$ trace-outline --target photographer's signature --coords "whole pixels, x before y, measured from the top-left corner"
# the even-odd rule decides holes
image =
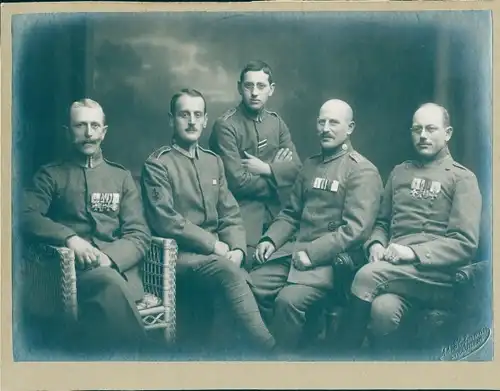
[[[439,360],[444,361],[455,361],[464,359],[481,349],[487,342],[490,338],[491,334],[491,329],[487,327],[484,327],[472,334],[468,334],[461,337],[456,340],[450,345],[443,348],[440,355]]]

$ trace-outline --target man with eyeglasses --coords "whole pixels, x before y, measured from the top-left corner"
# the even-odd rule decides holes
[[[456,268],[471,262],[478,245],[482,200],[476,177],[473,173],[452,158],[447,145],[452,135],[449,114],[445,108],[433,103],[428,103],[419,107],[413,117],[411,136],[418,158],[402,163],[393,169],[386,184],[383,199],[373,233],[364,246],[370,262],[357,272],[351,288],[352,295],[350,308],[340,325],[337,347],[345,353],[354,354],[364,340],[367,323],[371,320],[371,329],[374,345],[379,353],[386,353],[392,349],[403,346],[404,339],[396,331],[412,310],[423,307],[441,307],[451,304],[453,297],[452,287]]]
[[[212,300],[227,307],[246,334],[246,339],[259,349],[269,350],[274,347],[274,339],[264,324],[254,297],[247,283],[248,273],[240,267],[246,255],[246,239],[238,204],[227,187],[222,160],[214,153],[201,147],[198,141],[208,121],[205,98],[199,91],[192,89],[183,89],[172,97],[170,105],[170,124],[174,131],[172,146],[164,146],[152,153],[144,164],[142,175],[142,186],[147,218],[154,235],[176,239],[179,248],[176,269],[178,281],[189,288],[189,296],[200,287],[204,287]]]
[[[238,91],[242,98],[241,102],[238,106],[227,111],[215,121],[210,139],[210,148],[220,156],[224,164],[229,188],[239,204],[245,228],[249,255],[245,267],[251,269],[255,248],[262,234],[280,210],[288,196],[301,165],[287,125],[277,113],[266,109],[267,100],[273,95],[275,88],[272,71],[267,63],[260,61],[252,61],[245,66],[241,72],[238,84]]]
[[[280,351],[292,351],[299,347],[307,315],[310,309],[324,299],[334,287],[332,260],[339,254],[358,250],[370,235],[378,210],[382,189],[382,182],[377,169],[371,162],[353,149],[349,138],[355,127],[352,108],[345,102],[335,98],[324,103],[320,109],[316,127],[322,152],[306,160],[294,185],[289,201],[273,222],[258,244],[256,254],[257,261],[260,265],[251,271],[252,288],[265,319],[269,325]]]
[[[33,239],[56,246],[65,246],[74,251],[77,272],[78,316],[81,330],[80,347],[115,354],[120,347],[138,350],[146,344],[146,333],[135,303],[142,298],[144,293],[140,271],[140,263],[150,245],[150,233],[145,220],[138,190],[130,172],[120,165],[109,161],[103,157],[101,146],[108,129],[102,107],[92,99],[83,99],[73,103],[69,111],[70,123],[65,129],[70,146],[66,159],[43,166],[35,175],[32,183],[26,190],[21,220],[24,231]]]

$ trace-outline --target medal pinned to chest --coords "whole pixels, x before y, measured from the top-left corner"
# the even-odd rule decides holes
[[[338,192],[339,184],[340,183],[336,180],[332,180],[325,178],[317,177],[313,180],[312,187],[314,189],[324,190],[327,191],[334,192],[334,193]]]
[[[410,193],[413,198],[420,199],[429,199],[433,200],[437,198],[437,197],[441,191],[441,183],[437,181],[433,181],[426,179],[417,178],[413,178],[411,185],[411,189]]]
[[[120,199],[120,193],[91,193],[91,207],[92,211],[97,212],[104,212],[117,211],[119,207]]]

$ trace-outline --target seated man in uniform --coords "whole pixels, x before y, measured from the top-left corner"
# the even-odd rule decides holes
[[[475,175],[452,158],[447,146],[452,134],[448,112],[445,108],[433,103],[426,103],[414,113],[410,136],[419,159],[407,161],[395,167],[388,179],[374,231],[365,246],[370,262],[358,271],[352,285],[351,308],[342,320],[339,330],[338,347],[348,354],[355,353],[362,343],[371,314],[371,327],[375,344],[382,348],[396,347],[396,332],[401,321],[413,309],[420,306],[442,306],[451,301],[454,277],[457,267],[468,264],[474,256],[478,245],[482,200]]]
[[[248,275],[241,266],[246,254],[246,245],[245,234],[237,202],[227,188],[222,161],[216,154],[200,147],[198,141],[207,123],[206,102],[201,93],[191,89],[184,89],[172,97],[170,108],[170,121],[174,131],[173,145],[161,147],[150,155],[143,167],[142,180],[143,194],[147,217],[154,234],[175,239],[179,247],[177,266],[177,275],[180,281],[184,281],[193,288],[203,286],[218,299],[224,299],[233,315],[241,324],[248,337],[255,344],[264,349],[274,347],[274,339],[267,329],[262,319],[256,302],[247,282]]]
[[[325,298],[333,286],[333,261],[337,254],[351,251],[362,246],[371,232],[378,210],[382,189],[382,182],[376,167],[352,148],[349,138],[355,126],[351,107],[345,102],[334,99],[324,103],[320,109],[316,127],[321,142],[321,153],[307,159],[295,184],[288,204],[279,214],[261,240],[256,251],[257,262],[263,264],[251,271],[253,290],[266,321],[275,337],[278,348],[282,351],[295,349],[300,339],[308,310],[316,303]],[[296,242],[290,241],[296,234]]]
[[[249,254],[253,254],[259,240],[269,225],[283,207],[286,201],[301,166],[301,162],[291,138],[290,131],[281,117],[276,113],[266,109],[267,100],[273,95],[275,88],[272,71],[268,64],[261,61],[252,61],[245,66],[241,72],[237,88],[242,100],[238,106],[227,111],[215,121],[210,139],[210,148],[220,156],[224,164],[229,188],[238,202],[244,223]],[[245,266],[249,271],[252,266],[253,257],[249,256]]]
[[[82,346],[89,344],[105,349],[118,346],[139,347],[146,341],[146,333],[135,304],[144,294],[139,264],[150,244],[151,237],[144,215],[139,193],[130,172],[120,165],[104,159],[100,146],[107,132],[103,110],[97,102],[89,99],[83,99],[72,104],[69,112],[70,122],[66,130],[71,146],[67,159],[43,166],[35,175],[32,184],[26,189],[22,221],[23,230],[34,239],[57,246],[65,246],[74,251],[77,271],[77,284],[79,315],[84,336]]]

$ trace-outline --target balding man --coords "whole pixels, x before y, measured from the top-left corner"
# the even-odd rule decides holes
[[[139,264],[150,244],[150,232],[147,226],[137,188],[130,172],[120,165],[104,159],[101,146],[108,128],[105,122],[104,112],[98,103],[88,98],[72,103],[69,113],[69,124],[65,129],[69,144],[67,159],[45,165],[35,174],[32,184],[27,188],[21,218],[23,230],[34,240],[57,246],[65,246],[74,251],[76,263],[79,316],[83,333],[81,347],[94,347],[107,353],[111,347],[114,353],[119,346],[137,349],[146,341],[145,330],[135,302],[141,299],[144,293]]]
[[[378,210],[382,189],[381,178],[375,166],[352,148],[349,138],[355,127],[352,110],[348,104],[339,100],[328,100],[320,109],[316,126],[321,146],[321,153],[307,159],[294,185],[290,200],[261,239],[256,251],[256,258],[260,265],[251,272],[253,290],[263,315],[275,336],[277,346],[283,350],[292,350],[296,348],[302,334],[307,312],[316,303],[325,298],[333,286],[333,270],[332,263],[337,254],[348,252],[363,245],[371,232]]]
[[[351,307],[340,326],[338,344],[344,351],[353,353],[362,343],[371,314],[371,328],[375,344],[384,349],[396,347],[401,342],[395,333],[401,321],[413,308],[445,306],[452,300],[452,285],[456,269],[470,262],[477,250],[482,200],[475,175],[452,158],[447,145],[452,135],[449,116],[445,108],[432,103],[422,105],[415,113],[411,130],[411,138],[419,159],[404,162],[393,169],[386,184],[383,199],[373,233],[365,245],[370,262],[359,270],[353,281]]]

